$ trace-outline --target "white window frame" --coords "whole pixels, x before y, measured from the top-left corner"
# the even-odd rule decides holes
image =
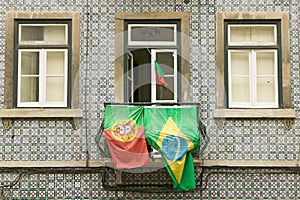
[[[252,24],[254,25],[248,24],[236,24],[232,25],[228,25],[228,45],[231,46],[262,46],[277,45],[277,27],[276,25],[268,24]],[[231,42],[231,28],[234,27],[273,27],[274,35],[274,42],[254,42],[256,41],[250,42]]]
[[[177,50],[175,49],[151,49],[151,89],[151,102],[156,103],[156,102],[160,103],[177,102]],[[174,83],[174,92],[173,90],[174,95],[174,99],[170,100],[157,100],[156,95],[156,82],[155,69],[155,65],[154,61],[156,60],[156,54],[161,52],[169,52],[173,53],[174,60],[173,58],[174,64],[174,74],[172,75],[164,75],[164,77],[173,77]]]
[[[19,28],[20,32],[18,37],[18,41],[20,45],[66,45],[68,42],[68,24],[19,24]],[[21,38],[22,32],[21,34],[22,28],[25,26],[30,26],[28,27],[37,26],[61,26],[65,27],[65,42],[53,42],[35,41],[22,41]]]
[[[128,24],[128,45],[135,46],[176,46],[177,42],[177,25],[175,24]],[[132,27],[173,27],[174,31],[173,35],[174,39],[174,41],[132,41],[131,36]]]
[[[18,79],[17,100],[17,107],[67,107],[67,96],[68,74],[68,50],[66,49],[19,49],[18,52]],[[22,52],[38,52],[39,54],[39,76],[38,74],[39,80],[39,101],[37,102],[21,102],[21,58]],[[61,102],[47,102],[46,99],[46,80],[47,76],[46,72],[47,62],[46,58],[47,56],[47,52],[64,52],[65,57],[64,60],[64,74],[56,74],[51,76],[59,77],[64,76],[64,100]]]
[[[246,50],[228,50],[228,82],[229,108],[278,108],[279,104],[278,97],[278,57],[277,53],[278,54],[277,50],[267,50],[253,49],[250,49]],[[257,84],[256,61],[256,53],[259,52],[273,52],[274,54],[274,77],[275,89],[274,87],[275,93],[274,102],[262,103],[257,102]],[[233,52],[248,52],[249,62],[249,79],[250,79],[249,83],[250,99],[249,103],[241,102],[234,102],[232,101],[232,97],[231,66],[231,53]]]
[[[130,102],[133,103],[134,101],[134,68],[133,70],[134,66],[134,56],[129,50],[128,53],[128,58],[130,62],[128,68],[127,76],[128,80],[129,84],[130,83],[128,87],[130,87],[131,91],[129,99],[131,99]]]

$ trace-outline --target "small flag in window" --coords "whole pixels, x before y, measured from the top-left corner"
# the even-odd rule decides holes
[[[164,76],[164,73],[157,61],[156,60],[154,61],[155,65],[155,69],[156,79],[156,83],[157,85],[161,85],[166,88],[168,87],[168,85],[165,80],[163,76]]]

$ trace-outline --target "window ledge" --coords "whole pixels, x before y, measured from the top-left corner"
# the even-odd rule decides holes
[[[296,118],[296,113],[294,109],[216,109],[214,113],[214,118]]]
[[[72,125],[74,129],[78,129],[79,124],[80,120],[79,119],[83,117],[83,110],[79,109],[3,109],[1,110],[0,111],[0,117],[6,130],[10,129],[13,123],[13,119],[18,119],[39,118],[69,118]]]
[[[296,113],[295,109],[216,109],[214,113],[214,117],[219,128],[222,130],[226,122],[226,119],[253,119],[257,118],[262,119],[283,119],[285,126],[287,129],[291,129],[292,122],[293,121],[291,120],[296,118]]]
[[[248,160],[219,160],[221,159],[216,160],[201,158],[193,158],[194,164],[195,166],[200,167],[218,167],[222,166],[231,167],[297,167],[300,165],[300,161],[296,160],[254,160],[256,159]],[[89,160],[89,167],[109,167],[114,168],[114,166],[113,162],[111,158],[106,158],[97,161],[93,160]],[[147,168],[147,167],[151,169],[156,168],[161,168],[165,166],[162,160],[163,159],[153,159],[155,160],[151,160],[150,164],[145,166],[143,166],[143,168]],[[63,164],[67,165],[69,163],[67,162]],[[0,161],[0,165],[1,167],[1,163]],[[83,162],[82,165],[84,165]]]

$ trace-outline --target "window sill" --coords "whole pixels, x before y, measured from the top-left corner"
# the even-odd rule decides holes
[[[214,117],[219,128],[223,129],[226,122],[226,119],[283,119],[285,126],[287,129],[291,129],[292,122],[293,121],[291,120],[296,118],[296,111],[293,109],[216,109],[214,113]]]
[[[4,109],[0,110],[0,117],[6,130],[8,130],[11,128],[14,119],[19,119],[40,118],[66,118],[70,119],[70,121],[74,129],[77,129],[79,125],[79,119],[83,117],[83,110],[79,109],[23,109],[17,108],[19,109]]]
[[[257,160],[253,159],[247,160],[222,160],[218,159],[214,160],[212,159],[198,158],[193,158],[194,166],[199,167],[211,167],[215,166],[218,167],[222,166],[231,167],[295,167],[299,166],[300,162],[300,161],[296,160]],[[108,158],[106,158],[101,160],[95,161],[89,161],[89,167],[106,167],[115,168],[112,159]],[[160,168],[165,167],[164,163],[163,163],[162,159],[152,159],[149,165],[141,167],[142,168],[150,168],[150,170],[152,170],[156,168]]]

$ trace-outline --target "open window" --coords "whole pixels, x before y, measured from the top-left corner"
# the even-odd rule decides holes
[[[128,102],[177,102],[177,49],[143,49],[128,51],[128,71],[126,75],[127,80],[126,81],[127,86],[126,90],[127,94]],[[163,74],[161,77],[157,77],[157,66],[158,64]],[[167,85],[164,85],[157,79],[163,79]]]
[[[127,31],[125,35],[125,51],[127,54],[127,59],[124,64],[125,68],[125,77],[126,77],[124,85],[125,96],[124,101],[129,102],[178,102],[178,92],[180,89],[177,84],[178,80],[177,72],[181,70],[178,64],[178,52],[180,52],[179,43],[181,39],[177,37],[178,27],[180,27],[180,21],[160,21],[156,23],[152,21],[132,21],[128,20],[125,24]]]
[[[116,13],[116,38],[115,43],[116,47],[115,74],[115,102],[131,102],[163,103],[186,102],[190,102],[190,88],[189,39],[189,13],[184,12],[138,13],[121,13]],[[156,71],[158,65],[162,72],[157,78]]]

